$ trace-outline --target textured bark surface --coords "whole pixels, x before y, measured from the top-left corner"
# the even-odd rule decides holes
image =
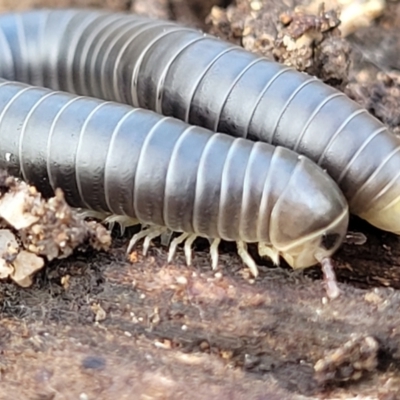
[[[349,398],[395,399],[400,391],[400,242],[398,237],[375,229],[354,218],[350,228],[367,236],[365,245],[345,244],[336,256],[337,274],[342,295],[334,301],[327,302],[319,268],[296,273],[286,267],[274,268],[267,261],[260,266],[260,277],[253,281],[229,243],[221,246],[220,271],[211,271],[207,243],[197,243],[192,267],[186,267],[181,250],[174,264],[167,265],[167,250],[156,240],[147,257],[142,257],[140,244],[130,263],[124,254],[132,229],[122,238],[115,234],[113,248],[109,253],[94,252],[53,262],[38,274],[32,287],[23,289],[11,283],[2,283],[0,287],[1,304],[0,335],[1,350],[0,369],[1,375],[0,398],[39,399],[280,399]],[[137,12],[205,27],[233,41],[267,52],[274,49],[274,38],[283,28],[278,22],[280,14],[294,5],[289,2],[239,0],[228,8],[211,8],[216,4],[223,6],[224,1],[146,0],[127,1],[109,0],[39,0],[14,2],[1,0],[1,11],[42,6],[90,6]],[[341,43],[354,45],[346,91],[397,131],[399,103],[399,79],[396,72],[383,73],[398,64],[398,42],[387,39],[398,36],[399,3],[389,3],[381,18]],[[321,358],[325,369],[317,375],[313,368]],[[256,43],[250,38],[260,38],[260,31],[264,32],[263,40]]]

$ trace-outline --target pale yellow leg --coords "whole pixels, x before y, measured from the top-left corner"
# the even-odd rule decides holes
[[[271,246],[267,245],[264,243],[259,243],[258,246],[258,252],[261,257],[268,257],[272,260],[273,264],[278,266],[280,262],[280,258],[279,251],[274,248]]]
[[[172,261],[175,255],[176,249],[178,245],[187,239],[190,234],[186,233],[182,233],[181,235],[172,240],[171,245],[170,243],[168,258],[168,263]]]
[[[247,245],[245,242],[241,241],[237,241],[237,247],[238,253],[242,260],[248,267],[250,271],[254,277],[257,277],[259,272],[257,266],[255,262],[248,252],[247,249]]]
[[[155,226],[151,228],[149,228],[149,232],[147,236],[145,237],[143,247],[143,255],[146,255],[152,239],[156,238],[156,237],[161,235],[167,228],[165,227],[159,227]]]
[[[110,230],[112,230],[114,226],[115,222],[116,223],[120,226],[121,235],[123,235],[125,231],[125,230],[128,226],[132,226],[140,224],[140,223],[137,219],[128,217],[129,216],[117,215],[111,215],[104,219],[103,223],[107,224],[108,225]]]
[[[83,218],[92,218],[100,220],[104,220],[106,218],[110,216],[110,214],[108,213],[92,210],[91,209],[77,208],[76,210],[78,215]]]
[[[160,235],[167,228],[163,227],[155,226],[151,226],[144,229],[143,229],[132,237],[130,241],[128,246],[127,253],[130,253],[133,248],[138,241],[144,238],[145,238],[145,242],[143,248],[143,253],[146,254],[149,245],[151,240],[156,237]],[[149,237],[149,239],[146,238]]]
[[[192,249],[191,247],[194,241],[196,240],[197,236],[198,235],[192,234],[186,240],[184,246],[184,251],[187,265],[189,266],[191,265],[192,255]]]
[[[148,228],[141,230],[141,231],[134,235],[133,236],[130,241],[127,249],[127,253],[130,253],[133,248],[137,242],[143,238],[148,234],[149,230],[149,228]]]
[[[210,247],[210,251],[212,263],[212,269],[215,270],[217,269],[218,265],[218,247],[221,241],[222,240],[217,238],[213,240],[211,245]]]

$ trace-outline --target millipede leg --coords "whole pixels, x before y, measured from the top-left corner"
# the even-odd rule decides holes
[[[238,253],[242,260],[248,267],[253,276],[256,277],[258,276],[258,270],[257,266],[255,262],[248,252],[247,249],[247,245],[245,242],[241,241],[237,241],[237,249]]]
[[[279,265],[280,258],[279,251],[272,247],[260,242],[259,244],[258,242],[258,252],[261,257],[269,257],[275,265]]]
[[[125,230],[128,226],[132,226],[140,224],[140,223],[137,219],[128,217],[128,216],[115,215],[111,215],[109,216],[103,220],[103,224],[104,223],[108,224],[110,230],[112,230],[114,226],[115,222],[116,223],[120,226],[121,236],[124,234]]]
[[[138,241],[143,238],[145,238],[145,240],[143,248],[143,252],[144,256],[146,254],[151,240],[156,237],[158,236],[167,229],[166,227],[162,227],[156,226],[153,225],[144,229],[133,236],[130,241],[128,246],[127,253],[130,253],[133,248]]]
[[[154,227],[149,228],[148,233],[145,238],[144,240],[143,249],[143,255],[146,255],[149,247],[150,245],[151,240],[162,234],[168,228],[164,227],[152,226]]]
[[[218,263],[218,247],[221,241],[221,239],[217,238],[213,240],[211,245],[210,247],[210,251],[212,263],[212,269],[215,270],[217,269]]]
[[[177,246],[181,243],[187,239],[190,234],[186,233],[182,233],[181,235],[174,239],[172,241],[169,248],[168,261],[168,263],[171,262],[174,257],[176,250]]]
[[[82,218],[92,218],[100,220],[103,220],[109,217],[110,215],[109,213],[82,208],[77,208],[76,210],[78,215]]]
[[[127,253],[130,253],[133,248],[138,241],[146,236],[150,229],[151,228],[148,228],[144,229],[133,236],[130,241],[127,249]]]
[[[187,266],[191,265],[192,254],[192,250],[191,247],[193,243],[197,237],[197,235],[193,234],[186,239],[184,246],[184,250]]]

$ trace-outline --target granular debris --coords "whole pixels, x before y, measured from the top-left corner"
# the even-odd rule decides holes
[[[369,336],[365,337],[357,336],[348,341],[342,346],[330,352],[323,358],[317,361],[314,367],[316,379],[320,382],[335,382],[355,380],[360,379],[365,371],[369,372],[374,371],[378,364],[377,353],[378,355],[379,346],[377,342],[374,338]]]
[[[84,250],[89,247],[99,250],[108,250],[111,244],[111,237],[105,227],[94,221],[87,222],[65,202],[64,196],[61,190],[56,190],[54,197],[45,200],[35,188],[1,171],[0,176],[0,220],[3,228],[9,228],[0,230],[0,278],[10,277],[21,286],[30,286],[32,282],[31,276],[45,265],[44,258],[50,261],[56,258],[65,258],[71,255],[75,249]]]
[[[324,0],[325,9],[332,9],[337,11],[341,21],[340,28],[343,37],[347,37],[361,28],[368,27],[372,24],[374,20],[382,15],[386,6],[386,0]],[[322,4],[320,0],[314,0],[307,4],[298,8],[306,12],[313,14],[317,13]]]
[[[379,119],[383,121],[394,133],[399,134],[400,132],[400,115],[399,111],[400,99],[400,71],[391,71],[389,72],[377,72],[376,81],[371,83],[368,81],[363,83],[363,78],[359,76],[359,81],[350,85],[349,86],[346,91],[348,95],[354,99]]]
[[[349,73],[351,48],[348,42],[342,38],[340,27],[340,18],[335,9],[325,9],[322,4],[316,13],[289,8],[283,3],[273,1],[273,8],[269,2],[263,1],[238,0],[235,6],[230,6],[225,9],[218,7],[213,8],[207,20],[210,32],[234,43],[242,45],[246,49],[264,56],[269,59],[278,61],[315,76],[332,85],[342,88],[347,84]]]
[[[322,5],[317,15],[300,12],[288,11],[280,15],[280,21],[284,27],[278,34],[275,43],[275,47],[273,53],[276,60],[282,63],[293,67],[300,71],[306,72],[319,78],[333,86],[344,87],[348,81],[351,48],[347,41],[343,40],[339,27],[340,23],[337,13],[333,10],[326,11]]]

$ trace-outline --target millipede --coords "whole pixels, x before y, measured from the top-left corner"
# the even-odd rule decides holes
[[[133,237],[131,244],[145,236],[145,248],[150,240],[167,229],[181,234],[170,243],[170,259],[178,244],[185,241],[185,253],[190,263],[190,247],[196,235],[210,238],[213,267],[217,264],[217,248],[220,239],[238,242],[238,253],[256,276],[257,267],[247,251],[247,243],[258,243],[259,253],[277,262],[281,255],[293,268],[302,268],[319,263],[331,256],[343,241],[347,227],[349,211],[381,229],[400,234],[400,141],[377,119],[344,94],[317,79],[190,27],[136,15],[81,9],[50,10],[46,9],[0,15],[0,77],[0,166],[33,183],[46,194],[61,186],[71,205],[134,219],[148,228]]]

